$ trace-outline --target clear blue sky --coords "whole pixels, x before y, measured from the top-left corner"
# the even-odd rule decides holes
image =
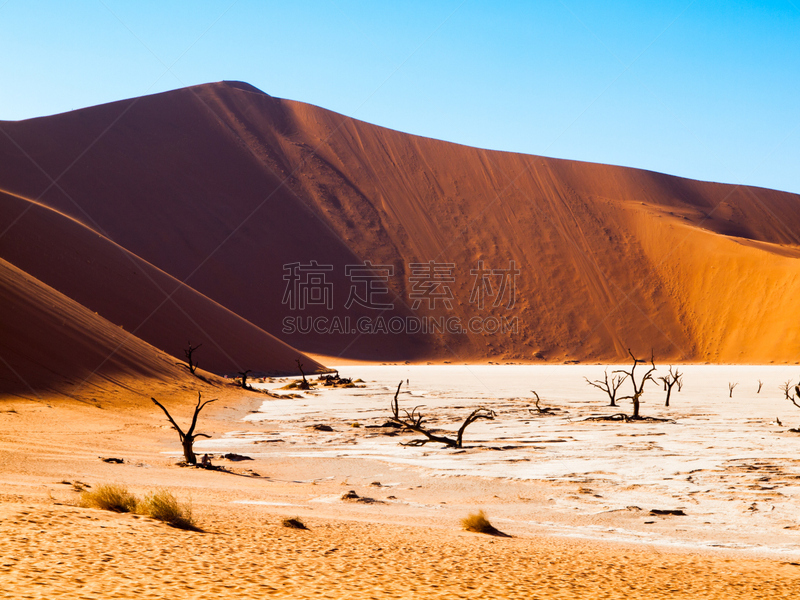
[[[689,0],[659,2],[559,0],[519,2],[460,1],[364,2],[344,0],[261,2],[248,0],[160,2],[0,0],[0,120],[24,119],[205,82],[233,79],[246,81],[272,95],[311,103],[360,119],[399,130],[480,147],[639,167],[700,179],[757,185],[800,193],[800,0],[751,1]]]

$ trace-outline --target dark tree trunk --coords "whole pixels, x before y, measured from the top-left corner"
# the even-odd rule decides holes
[[[196,456],[193,450],[193,446],[194,440],[186,436],[182,442],[184,455],[186,462],[192,465],[196,465],[197,461]]]

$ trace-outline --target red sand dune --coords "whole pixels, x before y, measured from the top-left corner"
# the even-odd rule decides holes
[[[194,357],[201,368],[218,373],[234,373],[248,369],[284,374],[297,374],[295,359],[300,358],[310,373],[321,366],[289,346],[183,284],[73,219],[45,206],[0,191],[0,231],[6,231],[0,239],[0,251],[5,259],[31,276],[46,282],[93,314],[97,313],[109,321],[160,349],[182,360],[188,343],[203,344]],[[50,343],[48,336],[35,337],[25,342],[46,348]],[[16,325],[16,317],[5,311],[0,318],[1,326]],[[107,349],[108,344],[97,342],[98,348]],[[62,310],[53,308],[58,315]]]
[[[53,391],[90,393],[112,381],[118,386],[128,377],[179,378],[183,375],[173,358],[149,345],[5,261],[0,259],[0,302],[3,308],[0,325],[0,389],[5,394],[30,396]]]
[[[800,338],[798,327],[800,196],[765,189],[700,182],[639,170],[470,148],[384,129],[302,103],[273,98],[243,83],[209,84],[28,121],[0,123],[0,188],[44,204],[108,238],[97,261],[122,247],[256,326],[305,351],[376,360],[532,360],[537,352],[547,360],[625,360],[628,346],[641,355],[654,349],[657,359],[723,362],[793,361]],[[519,331],[503,335],[479,333],[414,334],[286,333],[284,316],[375,317],[378,312],[355,305],[344,309],[351,283],[344,267],[367,260],[395,267],[389,284],[397,299],[383,317],[431,316],[437,317],[518,319]],[[67,225],[48,228],[51,246],[45,250],[8,237],[29,217],[32,236],[47,211],[29,212],[0,239],[2,257],[90,307],[95,296],[136,293],[136,284],[109,281],[90,290],[77,283],[68,291],[60,268],[46,269],[34,255],[68,254]],[[284,264],[313,261],[332,265],[333,306],[293,311],[284,304]],[[452,308],[422,306],[412,311],[412,263],[453,263]],[[470,304],[478,260],[490,269],[507,268],[513,259],[519,269],[514,307]],[[19,209],[8,196],[1,196],[5,225]],[[76,276],[89,268],[85,257],[70,264]]]

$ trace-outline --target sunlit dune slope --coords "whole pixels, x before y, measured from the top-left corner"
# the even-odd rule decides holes
[[[273,98],[246,84],[227,82],[194,87],[27,121],[2,123],[0,188],[38,200],[100,231],[121,246],[261,328],[306,351],[352,358],[427,360],[623,360],[629,347],[641,355],[653,350],[660,360],[739,362],[794,361],[798,338],[797,267],[800,197],[789,193],[688,180],[640,170],[477,149],[392,131],[302,103]],[[456,324],[517,323],[516,332],[414,333],[293,332],[285,317],[375,319],[379,313],[386,321],[394,317],[456,318]],[[394,308],[380,312],[354,304],[345,308],[352,282],[344,267],[368,261],[394,268],[389,282]],[[293,310],[286,300],[285,264],[313,262],[334,266],[326,275],[333,303]],[[440,299],[413,307],[418,286],[411,263],[447,263],[452,309]],[[480,260],[486,270],[519,268],[513,303],[509,289],[495,307],[490,296],[480,309],[473,293]],[[490,275],[494,293],[503,275]]]
[[[0,231],[6,231],[0,239],[0,256],[27,273],[128,332],[183,361],[188,342],[202,345],[194,357],[201,367],[214,373],[234,373],[247,370],[297,374],[296,359],[301,358],[310,373],[320,366],[299,352],[122,248],[80,223],[50,208],[22,198],[0,193]],[[31,339],[26,342],[35,345],[46,345],[48,340],[37,338],[32,330],[23,329]],[[104,353],[108,345],[98,343]],[[71,318],[64,316],[63,321],[69,323]]]

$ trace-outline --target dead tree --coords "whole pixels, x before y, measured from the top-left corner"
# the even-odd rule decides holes
[[[668,375],[666,376],[659,377],[659,380],[663,382],[664,388],[666,392],[666,397],[665,406],[670,407],[670,397],[673,386],[678,385],[678,391],[680,391],[682,384],[683,373],[682,375],[676,367],[675,372],[670,364]]]
[[[788,396],[788,398],[796,407],[800,408],[800,403],[797,402],[800,400],[800,384],[794,386],[793,394]],[[797,398],[796,400],[795,395]]]
[[[196,456],[193,450],[193,444],[196,438],[201,437],[211,438],[206,434],[198,434],[194,433],[200,411],[208,404],[217,400],[217,399],[208,400],[201,403],[201,395],[198,391],[198,399],[190,426],[185,433],[178,425],[163,405],[154,398],[150,398],[156,405],[162,409],[174,429],[178,432],[183,449],[185,459],[188,464],[195,465],[197,464]]]
[[[728,383],[729,391],[729,398],[732,398],[733,391],[736,386],[738,386],[738,382],[734,383],[730,382]]]
[[[628,420],[640,420],[640,399],[643,394],[645,385],[648,381],[654,382],[653,375],[656,369],[654,362],[654,355],[651,350],[651,366],[648,371],[644,374],[638,384],[635,377],[635,370],[637,365],[646,363],[646,360],[636,358],[628,348],[628,352],[633,362],[630,372],[624,370],[614,371],[614,373],[622,373],[632,381],[633,391],[632,395],[619,398],[619,400],[623,400],[630,399],[633,404],[633,414]]]
[[[298,386],[299,389],[305,390],[309,390],[311,386],[310,385],[306,378],[303,370],[303,366],[299,359],[296,359],[296,362],[301,373],[303,380]]]
[[[479,419],[493,420],[495,416],[494,411],[481,407],[474,410],[465,420],[459,429],[455,439],[441,435],[436,435],[423,426],[424,416],[418,412],[419,406],[413,408],[411,412],[404,410],[405,418],[400,415],[398,396],[402,385],[402,380],[398,387],[391,405],[392,413],[391,421],[423,435],[428,439],[411,442],[406,445],[421,445],[431,441],[444,444],[449,447],[462,448],[463,434],[468,426]]]
[[[242,372],[238,372],[238,373],[241,377],[241,387],[244,389],[253,389],[246,384],[247,376],[247,375],[252,371],[248,369],[248,370]]]
[[[627,377],[627,374],[623,375],[614,375],[613,372],[610,381],[609,379],[609,375],[606,368],[604,371],[604,380],[602,381],[598,380],[592,381],[585,377],[584,378],[589,385],[599,388],[607,394],[610,400],[609,406],[616,407],[616,395],[619,388]]]
[[[201,343],[197,346],[193,346],[191,342],[187,342],[189,348],[185,348],[184,351],[186,358],[186,365],[183,365],[183,363],[177,363],[178,365],[187,367],[191,374],[196,374],[196,369],[198,368],[198,364],[193,358],[193,353],[203,345]]]
[[[551,407],[546,407],[542,408],[539,406],[540,402],[540,398],[537,392],[532,390],[532,392],[536,398],[535,403],[535,413],[533,409],[528,409],[531,414],[552,414],[556,412],[560,411],[560,409]]]
[[[758,383],[757,394],[760,393],[761,390],[763,385],[763,383],[759,378]]]
[[[785,399],[790,400],[792,399],[792,395],[790,394],[790,390],[792,386],[792,382],[791,380],[787,380],[787,381],[782,384],[781,383],[780,389],[784,392],[785,398]]]
[[[796,407],[800,408],[800,383],[795,385],[792,391],[792,394],[786,393],[787,399],[789,399]],[[789,431],[796,433],[800,433],[800,428],[790,428]],[[779,419],[776,419],[777,424],[782,426]]]

